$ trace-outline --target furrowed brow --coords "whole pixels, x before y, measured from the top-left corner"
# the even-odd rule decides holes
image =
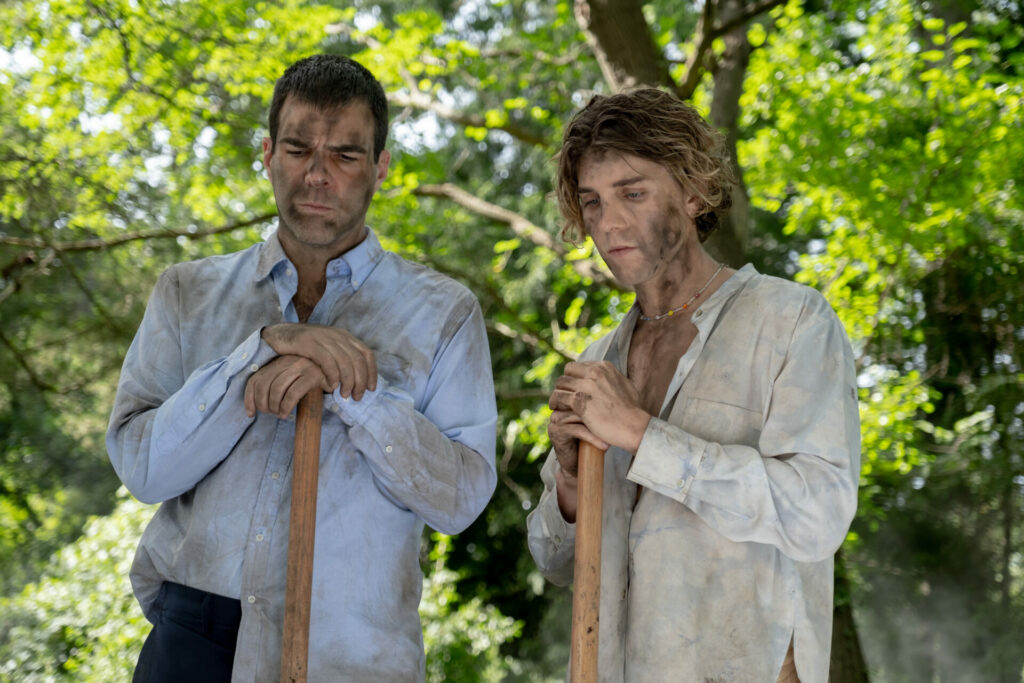
[[[329,150],[336,153],[350,153],[367,154],[368,150],[364,146],[357,144],[345,144],[341,145],[334,145],[328,146]]]

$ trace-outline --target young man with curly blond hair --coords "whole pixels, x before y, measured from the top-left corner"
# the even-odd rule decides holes
[[[735,184],[721,136],[690,106],[659,90],[648,88],[610,96],[595,96],[569,123],[558,159],[557,194],[567,236],[588,235],[619,282],[636,290],[636,303],[616,329],[567,365],[551,396],[548,431],[553,448],[541,472],[545,492],[528,521],[530,550],[544,575],[560,586],[572,581],[575,530],[577,445],[581,439],[606,450],[602,531],[599,667],[601,681],[717,681],[826,683],[828,671],[832,615],[833,555],[845,537],[856,508],[860,449],[858,406],[852,350],[842,326],[826,300],[814,289],[758,273],[750,264],[736,270],[714,260],[703,247]]]

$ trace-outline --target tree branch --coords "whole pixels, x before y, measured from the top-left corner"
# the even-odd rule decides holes
[[[446,105],[420,90],[414,85],[409,85],[409,92],[392,92],[388,94],[388,99],[395,105],[433,112],[442,118],[463,126],[502,130],[514,138],[526,144],[537,147],[545,148],[549,146],[549,141],[542,137],[524,128],[507,121],[503,124],[498,126],[489,126],[483,116],[468,113]]]
[[[28,376],[31,383],[39,390],[43,392],[57,392],[57,388],[44,380],[34,370],[28,360],[27,355],[15,346],[0,329],[0,344],[8,348],[15,360],[25,371]]]
[[[135,241],[152,239],[185,237],[191,239],[196,239],[247,227],[272,220],[277,214],[273,213],[259,216],[239,222],[211,228],[193,231],[165,229],[133,232],[107,239],[99,238],[62,242],[52,242],[39,238],[26,238],[0,235],[0,244],[35,249],[52,249],[57,252],[68,252],[106,249]]]
[[[488,202],[451,183],[445,183],[434,185],[421,185],[414,189],[413,193],[418,196],[441,197],[448,199],[476,214],[508,225],[515,235],[532,243],[537,246],[550,250],[564,259],[568,253],[564,245],[556,241],[553,236],[521,215],[503,207]],[[599,267],[591,259],[571,261],[572,267],[580,276],[591,280],[596,284],[600,284],[620,291],[624,288],[607,272]]]
[[[0,279],[8,281],[0,293],[0,303],[6,300],[21,288],[23,282],[28,276],[44,274],[56,257],[56,253],[50,249],[40,260],[35,253],[30,251],[19,255],[0,272]],[[14,277],[14,272],[30,266],[30,269],[19,277]]]
[[[548,249],[563,257],[566,253],[565,248],[554,240],[551,234],[535,225],[523,216],[503,207],[488,202],[451,183],[445,183],[434,185],[419,185],[413,192],[418,196],[444,197],[469,210],[474,213],[496,221],[508,224],[516,235],[537,245]]]
[[[579,60],[582,49],[582,44],[575,44],[566,47],[559,55],[553,55],[540,51],[535,51],[530,55],[535,61],[557,67],[564,67],[574,64]],[[480,57],[489,60],[499,60],[506,58],[522,57],[525,53],[521,50],[492,48],[494,49],[480,49]]]
[[[392,91],[387,95],[390,102],[398,107],[415,109],[432,112],[442,118],[463,126],[502,130],[521,142],[538,147],[549,147],[549,141],[526,129],[509,122],[499,126],[488,126],[484,117],[468,113],[445,104],[419,89],[417,78],[403,68],[400,72],[405,82],[408,92]],[[373,50],[383,51],[387,48],[381,43],[373,38],[357,32],[353,26],[340,22],[326,27],[326,33],[344,35],[350,39]],[[419,61],[426,61],[429,57],[423,54]],[[442,61],[439,66],[446,66]]]
[[[696,29],[696,35],[690,55],[686,62],[687,66],[684,75],[676,87],[676,94],[680,99],[687,100],[691,98],[704,73],[714,40],[747,23],[756,16],[777,6],[783,4],[786,0],[758,0],[744,6],[742,11],[716,26],[715,21],[715,12],[716,8],[714,0],[705,0],[701,16]]]
[[[712,0],[705,0],[701,15],[695,30],[696,34],[683,78],[676,88],[676,95],[683,100],[690,99],[700,80],[705,70],[704,65],[705,60],[714,40],[713,34],[714,6]]]

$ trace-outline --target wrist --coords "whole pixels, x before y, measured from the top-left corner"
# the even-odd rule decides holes
[[[629,418],[629,438],[629,443],[624,445],[624,450],[630,453],[635,454],[639,448],[653,415],[638,407]]]
[[[571,474],[559,465],[555,473],[556,483],[560,488],[564,488],[572,490],[576,490],[578,486],[578,480],[577,475]]]
[[[567,523],[572,524],[576,522],[577,494],[577,478],[567,473],[559,467],[556,473],[556,499],[560,514]]]

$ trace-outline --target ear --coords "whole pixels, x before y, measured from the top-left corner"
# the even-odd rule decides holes
[[[389,151],[385,149],[381,153],[377,162],[376,177],[374,189],[375,192],[379,190],[387,176],[391,156]]]
[[[269,179],[271,176],[271,167],[270,163],[273,152],[273,143],[270,137],[263,137],[262,141],[263,155],[263,164],[268,177]]]
[[[686,201],[686,209],[687,213],[692,220],[695,220],[700,213],[703,206],[703,201],[699,195],[691,194]]]

